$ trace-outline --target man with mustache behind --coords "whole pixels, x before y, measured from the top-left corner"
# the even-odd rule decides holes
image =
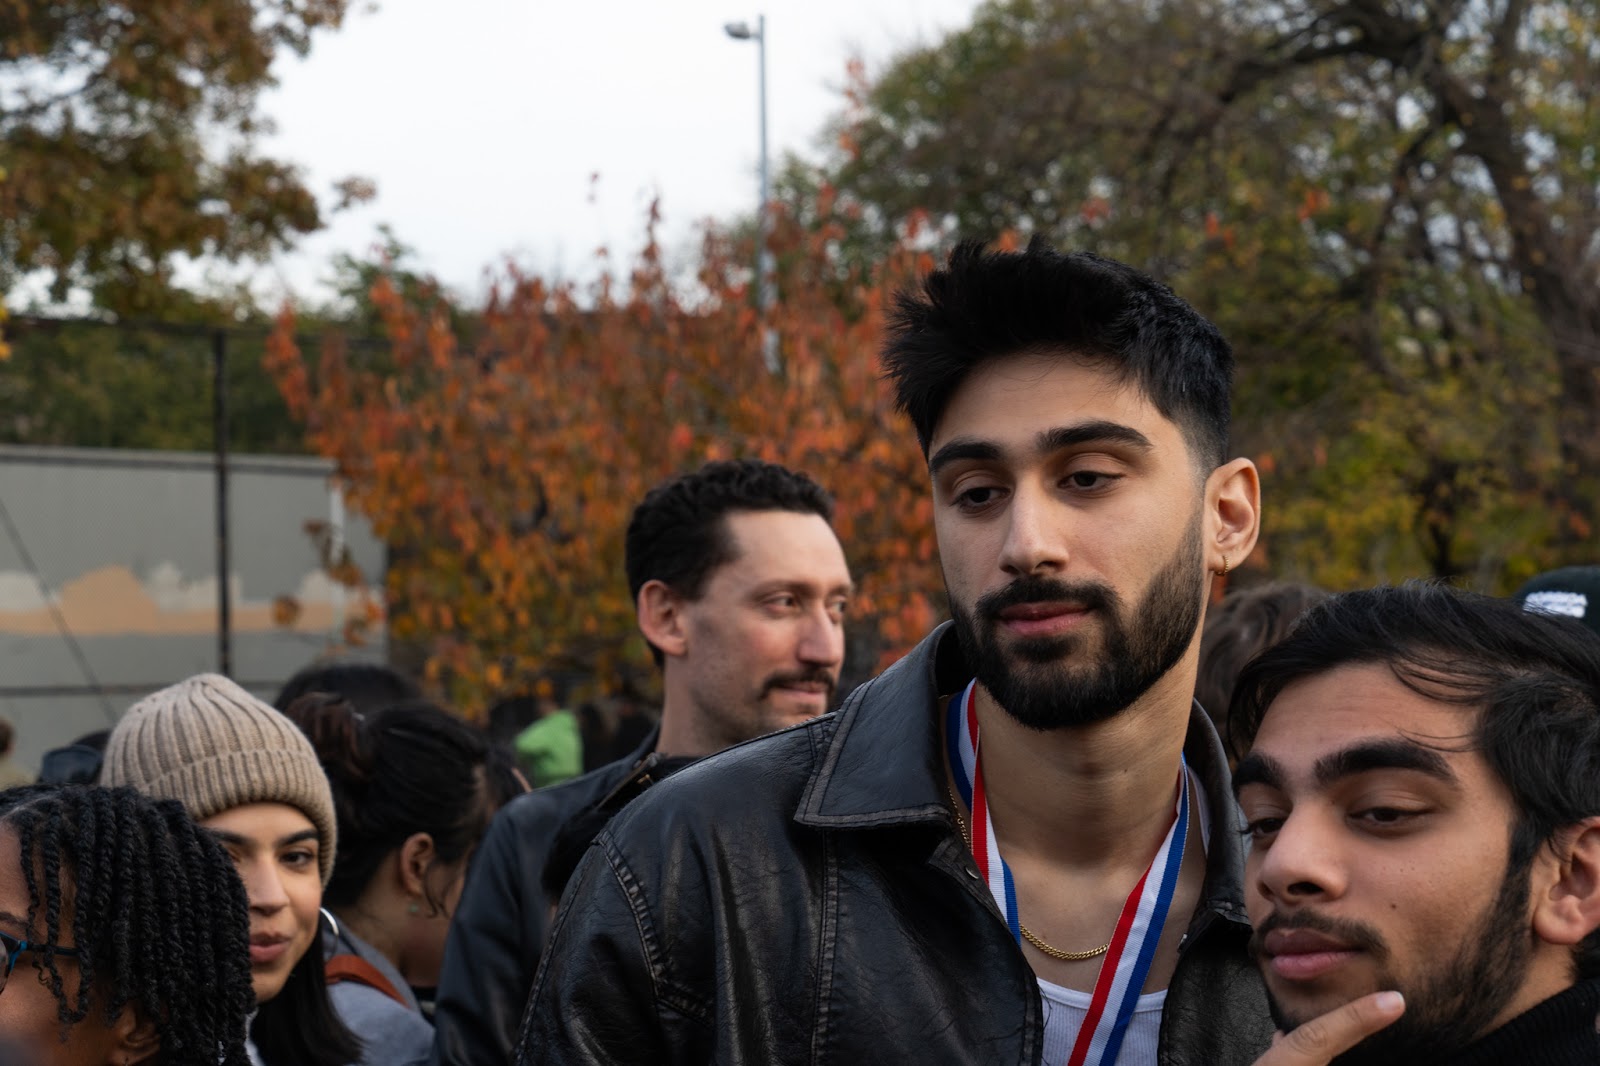
[[[1220,740],[1194,700],[1200,623],[1213,580],[1247,557],[1257,539],[1260,485],[1252,462],[1226,456],[1232,352],[1214,327],[1165,287],[1121,263],[1034,246],[1002,253],[968,242],[894,307],[882,360],[928,461],[936,534],[953,618],[897,664],[853,693],[840,712],[723,754],[681,773],[632,805],[594,842],[557,921],[519,1042],[517,1063],[861,1063],[1223,1066],[1254,1061],[1272,1036],[1263,989],[1247,953],[1242,850]]]
[[[1253,844],[1247,865],[1246,899],[1255,928],[1253,940],[1279,1027],[1288,1028],[1382,990],[1404,995],[1404,1014],[1333,1061],[1354,1066],[1551,1066],[1600,1063],[1600,641],[1577,621],[1521,611],[1516,604],[1424,584],[1340,594],[1308,612],[1292,635],[1257,658],[1240,677],[1232,709],[1234,726],[1255,731],[1253,746],[1236,770],[1235,786]]]
[[[661,724],[633,755],[558,786],[530,793],[501,809],[475,856],[448,939],[437,1006],[433,1063],[454,1066],[505,1066],[543,949],[549,915],[561,893],[546,893],[546,866],[577,828],[593,832],[637,791],[699,757],[822,714],[831,707],[844,653],[843,617],[853,586],[842,548],[831,527],[833,499],[807,475],[754,459],[711,463],[652,489],[634,511],[625,537],[625,566],[641,632],[663,673]],[[550,610],[583,611],[584,604],[550,604]]]

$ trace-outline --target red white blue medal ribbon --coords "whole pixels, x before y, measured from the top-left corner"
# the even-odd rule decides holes
[[[1189,819],[1188,774],[1186,765],[1181,767],[1174,822],[1152,862],[1127,898],[1097,978],[1088,1010],[1066,1066],[1111,1066],[1115,1063],[1150,968],[1168,916],[1181,869]],[[979,728],[975,708],[976,680],[950,703],[946,722],[949,761],[958,791],[971,812],[971,844],[975,862],[1014,938],[1022,943],[1015,889],[1011,872],[1000,853],[988,807],[979,750]]]

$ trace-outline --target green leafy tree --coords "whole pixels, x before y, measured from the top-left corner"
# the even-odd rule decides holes
[[[835,131],[842,150],[825,168],[794,181],[833,184],[858,213],[854,239],[865,249],[895,240],[901,220],[923,212],[952,237],[1020,231],[1135,262],[1170,282],[1220,323],[1240,353],[1238,442],[1268,468],[1269,508],[1264,560],[1277,573],[1344,585],[1430,573],[1501,587],[1545,565],[1590,555],[1600,458],[1600,180],[1595,145],[1600,143],[1600,12],[1594,2],[1364,0],[1272,3],[1255,0],[991,0],[965,29],[902,57],[872,81],[859,81]]]
[[[272,84],[271,63],[280,52],[306,53],[314,30],[339,26],[349,0],[52,0],[0,0],[0,235],[0,293],[10,290],[24,273],[44,272],[55,300],[81,288],[102,308],[134,317],[168,313],[175,299],[172,270],[178,257],[211,257],[229,262],[265,257],[322,226],[322,208],[291,165],[258,154],[253,139],[264,128],[256,106],[259,90]],[[340,203],[371,196],[369,184],[350,178],[336,189]]]
[[[161,323],[18,317],[8,324],[13,356],[0,362],[0,443],[194,450],[213,448],[213,344],[220,331],[226,348],[230,448],[244,452],[294,453],[306,450],[304,427],[293,419],[262,359],[271,324],[254,308],[249,293],[217,293],[203,298],[176,291]],[[463,335],[471,335],[476,323],[455,298],[417,263],[414,252],[385,227],[380,240],[366,256],[340,255],[333,264],[330,301],[301,315],[302,331],[341,335],[357,367],[379,373],[391,367],[391,338],[372,294],[378,284],[438,313]]]
[[[202,451],[214,447],[212,331],[202,328],[140,328],[83,320],[57,322],[21,318],[10,332],[12,356],[0,366],[0,443]],[[291,419],[271,378],[262,365],[266,328],[248,326],[225,330],[228,371],[229,445],[236,451],[284,453],[305,452],[302,429]]]

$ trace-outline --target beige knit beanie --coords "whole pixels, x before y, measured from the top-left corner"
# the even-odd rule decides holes
[[[327,886],[335,860],[336,820],[330,787],[310,742],[290,720],[224,676],[203,673],[152,694],[132,706],[110,734],[100,782],[108,786],[128,785],[152,797],[180,800],[196,821],[246,804],[279,802],[301,810],[316,827],[320,838],[319,861],[322,884]]]

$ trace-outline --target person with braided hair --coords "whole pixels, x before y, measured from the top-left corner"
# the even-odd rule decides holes
[[[328,995],[322,945],[322,895],[334,869],[337,828],[330,786],[306,737],[284,716],[225,677],[204,673],[163,689],[133,705],[113,729],[106,751],[101,783],[132,786],[147,795],[180,801],[194,819],[223,845],[244,885],[251,918],[247,951],[257,1009],[249,1030],[250,1046],[260,1066],[351,1066],[361,1060],[361,1042],[339,1017]]]
[[[247,905],[244,889],[225,850],[190,819],[180,803],[148,799],[132,790],[82,786],[35,785],[0,792],[0,1039],[18,1061],[35,1066],[247,1066],[246,1027],[255,1003],[248,960]]]

